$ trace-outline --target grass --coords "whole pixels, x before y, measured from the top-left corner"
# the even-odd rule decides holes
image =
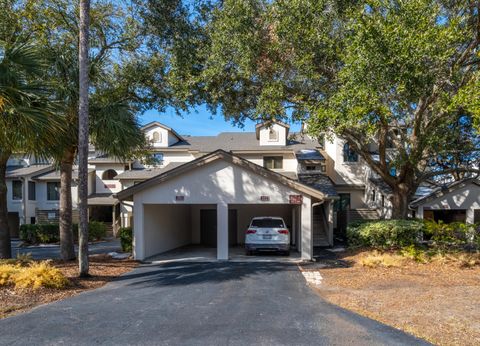
[[[349,250],[339,255],[334,264],[318,270],[323,278],[321,285],[316,288],[322,297],[332,303],[405,331],[438,345],[480,345],[480,253],[474,252],[435,250],[424,248],[405,248],[400,250],[384,251],[365,249]]]

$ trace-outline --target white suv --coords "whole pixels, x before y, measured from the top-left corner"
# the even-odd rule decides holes
[[[290,232],[286,227],[283,219],[279,217],[256,217],[251,220],[251,223],[246,231],[245,240],[246,255],[250,255],[255,251],[280,251],[287,255],[290,253]]]

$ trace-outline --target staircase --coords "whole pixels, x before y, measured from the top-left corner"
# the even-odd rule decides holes
[[[313,246],[316,247],[328,246],[331,244],[329,244],[327,235],[326,230],[328,230],[328,226],[325,221],[325,219],[323,215],[323,213],[313,213]]]

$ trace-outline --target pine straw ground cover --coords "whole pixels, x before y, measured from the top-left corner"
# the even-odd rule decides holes
[[[323,278],[322,283],[316,288],[321,296],[332,303],[405,331],[436,344],[443,345],[480,345],[480,257],[478,253],[473,255],[459,254],[434,257],[424,262],[400,256],[396,253],[380,253],[372,251],[348,252],[342,254],[338,261],[332,261],[326,268],[318,269],[303,267],[302,270],[319,270]]]
[[[90,256],[90,271],[91,277],[85,278],[78,278],[78,263],[75,261],[66,262],[60,261],[52,261],[51,263],[54,267],[59,269],[68,280],[66,287],[61,289],[49,288],[27,289],[20,289],[10,285],[4,286],[0,286],[0,318],[4,318],[9,316],[32,308],[39,305],[59,300],[76,295],[84,291],[99,288],[115,278],[125,273],[130,271],[138,265],[137,261],[129,260],[116,260],[107,255]]]

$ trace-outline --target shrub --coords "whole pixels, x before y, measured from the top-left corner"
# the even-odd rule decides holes
[[[69,283],[68,279],[63,275],[61,271],[53,266],[47,261],[43,261],[41,262],[33,262],[27,267],[23,268],[13,275],[15,288],[30,288],[37,289],[42,287],[49,288],[55,288],[57,289],[66,287]]]
[[[432,241],[434,246],[445,247],[459,245],[465,245],[469,244],[479,246],[480,244],[480,235],[478,231],[478,225],[468,224],[462,222],[444,223],[441,221],[437,222],[429,220],[425,220],[425,236]]]
[[[55,243],[60,241],[59,224],[25,224],[20,226],[20,239],[29,244],[48,243]],[[107,229],[104,223],[95,221],[91,221],[89,224],[89,241],[99,240],[105,237],[107,232]],[[78,224],[73,224],[72,228],[74,239],[78,241]]]
[[[418,243],[422,236],[422,232],[424,231],[424,223],[420,220],[380,220],[376,221],[373,221],[351,224],[347,228],[347,237],[349,245],[354,246],[368,246],[382,248],[403,247]]]
[[[59,242],[60,239],[59,234],[59,224],[25,224],[20,226],[20,239],[26,242],[31,244],[42,243],[52,243]]]
[[[41,287],[50,288],[65,288],[69,283],[68,279],[64,276],[60,270],[51,265],[49,261],[43,261],[41,262],[32,262],[27,266],[21,266],[21,264],[0,264],[0,286],[9,285],[13,285],[17,288],[30,288],[37,289]]]
[[[132,252],[133,245],[133,234],[132,229],[131,227],[127,227],[125,228],[121,228],[119,231],[119,238],[120,236],[122,250],[125,252]]]
[[[93,221],[89,222],[89,240],[91,241],[95,240],[99,240],[105,237],[107,232],[107,228],[105,224],[101,222],[96,221]]]

